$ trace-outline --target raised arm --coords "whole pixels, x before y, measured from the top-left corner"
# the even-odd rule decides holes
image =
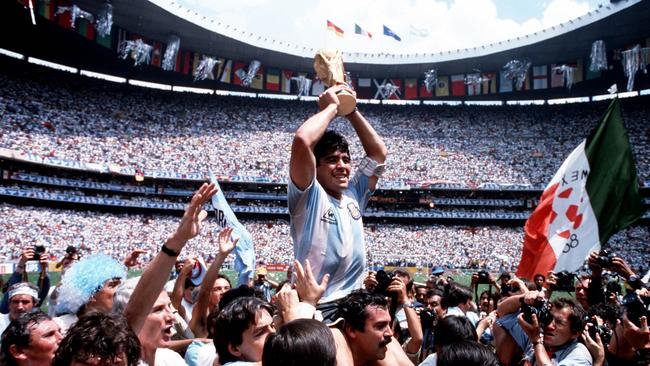
[[[172,293],[170,297],[172,305],[179,313],[184,319],[187,319],[185,309],[182,305],[183,294],[185,287],[184,285],[186,280],[194,265],[196,258],[188,258],[184,261],[184,265],[175,281],[174,286]]]
[[[235,239],[235,241],[231,241],[232,228],[223,228],[218,236],[219,246],[219,251],[215,259],[211,264],[207,271],[205,276],[199,288],[199,292],[197,300],[192,312],[192,318],[189,325],[194,335],[198,338],[207,337],[208,333],[207,322],[210,298],[215,280],[224,261],[234,248],[239,238]]]
[[[367,156],[379,164],[384,164],[387,156],[387,149],[381,137],[380,137],[372,126],[358,110],[345,117],[350,121],[360,140]],[[374,175],[369,178],[369,188],[372,192],[375,189],[378,177]]]
[[[306,189],[313,180],[316,173],[316,162],[313,151],[314,146],[318,142],[325,132],[330,123],[336,116],[339,103],[335,93],[345,87],[338,85],[326,90],[319,98],[320,112],[306,120],[296,131],[292,145],[290,164],[290,177],[292,181],[298,188],[302,190]]]
[[[132,330],[137,334],[142,329],[145,320],[162,290],[170,272],[176,261],[177,256],[189,240],[193,238],[199,233],[203,219],[207,216],[207,212],[202,209],[203,205],[216,193],[217,189],[214,184],[204,183],[194,195],[175,232],[166,241],[163,249],[147,266],[127,305],[124,313]]]

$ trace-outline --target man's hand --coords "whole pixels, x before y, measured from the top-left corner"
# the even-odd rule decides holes
[[[598,333],[595,334],[595,338],[592,338],[589,333],[589,328],[594,326],[593,324],[589,323],[585,325],[584,330],[581,335],[583,342],[589,351],[593,359],[593,366],[599,366],[603,365],[605,358],[605,348]]]
[[[139,260],[139,256],[142,254],[146,253],[146,251],[142,249],[134,249],[125,259],[123,263],[127,268],[131,268],[140,265],[141,263]]]
[[[204,183],[194,194],[191,201],[184,214],[175,233],[168,239],[167,243],[170,249],[179,252],[188,241],[196,236],[200,231],[202,221],[207,217],[207,212],[202,209],[203,205],[218,191],[214,183]]]
[[[375,287],[377,286],[378,282],[376,279],[376,275],[374,271],[369,271],[367,276],[366,277],[363,282],[364,284],[365,289],[369,291],[370,292],[374,291]]]
[[[23,249],[21,256],[19,260],[19,265],[25,265],[27,261],[32,260],[34,256],[35,252],[34,248],[30,246]]]
[[[529,291],[525,283],[520,279],[516,277],[514,277],[514,278],[508,281],[508,283],[511,287],[511,289],[513,289],[517,287],[520,289],[517,291],[511,291],[511,295],[516,295],[525,294],[529,292]]]
[[[557,276],[555,272],[553,271],[548,271],[547,274],[544,287],[549,290],[553,290],[557,284]]]
[[[48,268],[49,262],[49,252],[47,248],[45,248],[44,252],[43,252],[40,254],[39,263],[42,269],[43,268]]]
[[[588,267],[591,269],[593,278],[594,277],[601,277],[602,275],[602,268],[600,264],[598,263],[599,251],[595,251],[591,252],[588,258]]]
[[[532,314],[532,323],[529,323],[524,320],[524,314],[522,313],[518,315],[518,322],[520,326],[524,331],[528,337],[531,343],[539,342],[541,338],[540,331],[540,327],[537,318],[536,314]]]
[[[294,260],[294,267],[296,271],[296,290],[302,301],[311,305],[316,306],[316,305],[324,293],[330,278],[329,274],[325,274],[322,279],[320,284],[318,284],[313,274],[309,259],[305,261],[305,267],[303,268],[299,261]]]
[[[405,303],[408,299],[406,287],[406,283],[405,285],[400,278],[394,276],[393,280],[387,289],[387,292],[395,293],[397,296],[397,304],[400,305]]]
[[[612,259],[611,266],[611,270],[612,270],[622,276],[625,280],[629,280],[630,277],[635,274],[623,258],[617,256]]]
[[[274,296],[276,305],[284,323],[289,322],[298,318],[299,316],[298,312],[299,296],[296,290],[292,289],[290,284],[286,283]]]
[[[326,90],[319,96],[318,104],[321,111],[330,105],[334,105],[338,109],[339,103],[340,105],[338,98],[336,94],[342,90],[347,90],[348,92],[355,93],[350,90],[348,86],[340,84],[331,87]]]
[[[625,339],[637,349],[641,349],[650,348],[650,330],[648,326],[648,321],[646,316],[642,316],[640,319],[640,325],[638,327],[627,318],[627,314],[625,312],[622,323],[624,332],[623,332]]]
[[[233,241],[231,237],[233,229],[229,227],[227,227],[222,230],[218,233],[219,250],[219,254],[225,257],[229,255],[234,249],[239,239],[238,237]]]
[[[194,265],[198,259],[198,257],[197,256],[194,256],[186,258],[184,262],[180,272],[179,273],[178,278],[186,278],[189,276],[193,269]]]

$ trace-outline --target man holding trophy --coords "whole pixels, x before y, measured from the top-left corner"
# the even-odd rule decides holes
[[[369,123],[356,108],[355,93],[346,84],[340,51],[320,50],[315,58],[314,67],[318,76],[329,88],[319,96],[318,104],[321,111],[307,119],[296,131],[292,146],[290,165],[290,180],[288,190],[288,201],[295,258],[304,265],[309,261],[317,281],[328,284],[319,307],[327,323],[336,309],[335,301],[345,296],[353,290],[361,287],[366,264],[362,217],[370,196],[375,189],[377,182],[383,171],[387,150],[383,141]],[[357,172],[351,177],[351,160],[348,144],[344,137],[335,131],[327,130],[330,123],[337,115],[346,117],[351,123],[363,146],[366,156],[360,164]]]

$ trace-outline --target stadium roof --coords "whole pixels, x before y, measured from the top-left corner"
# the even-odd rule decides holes
[[[497,70],[512,59],[525,58],[530,60],[536,65],[574,61],[589,56],[593,40],[601,39],[606,42],[608,50],[630,46],[634,42],[649,36],[647,25],[650,21],[650,1],[626,0],[606,5],[579,18],[531,35],[480,47],[429,54],[407,55],[375,54],[344,54],[346,69],[354,75],[379,78],[388,77],[417,77],[435,65],[441,74],[465,73],[477,68],[484,71]],[[258,59],[266,66],[291,69],[298,71],[312,71],[314,49],[307,45],[292,45],[289,40],[270,40],[224,25],[216,24],[202,16],[179,6],[168,0],[113,0],[114,24],[151,39],[166,41],[170,35],[175,34],[181,38],[183,48],[211,55],[247,61]],[[76,0],[77,5],[83,9],[95,13],[99,12],[106,0]]]

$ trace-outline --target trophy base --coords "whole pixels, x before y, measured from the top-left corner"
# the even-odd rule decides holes
[[[339,105],[337,114],[340,116],[344,116],[348,115],[353,112],[356,107],[356,98],[351,94],[344,90],[342,90],[336,94],[339,101]]]

